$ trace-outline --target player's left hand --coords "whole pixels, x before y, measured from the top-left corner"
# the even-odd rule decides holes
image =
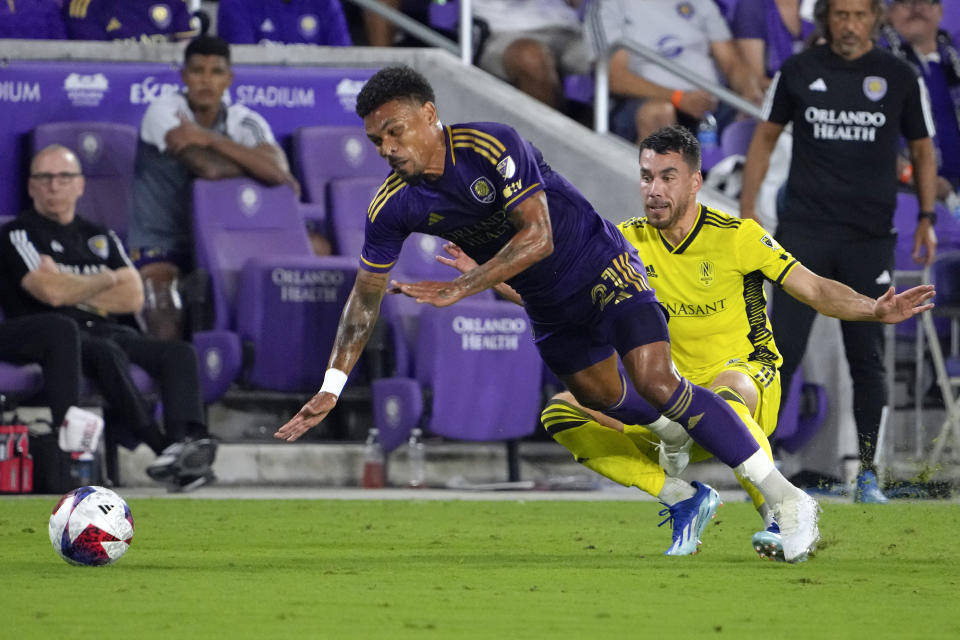
[[[472,270],[478,266],[477,262],[471,258],[456,244],[451,242],[443,244],[443,248],[450,257],[440,255],[436,256],[436,260],[441,263],[456,269],[461,273],[465,273]]]
[[[875,313],[877,320],[886,323],[897,323],[933,308],[934,303],[927,303],[935,294],[934,285],[918,285],[897,295],[892,286],[880,297],[876,300]]]
[[[464,297],[463,291],[453,282],[421,281],[413,283],[402,283],[392,280],[386,293],[403,294],[415,299],[419,303],[430,304],[436,307],[444,307],[452,305]]]

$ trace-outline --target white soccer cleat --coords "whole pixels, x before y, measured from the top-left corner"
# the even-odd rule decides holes
[[[658,457],[660,465],[668,476],[677,477],[685,470],[690,461],[690,453],[693,442],[693,440],[688,437],[681,445],[669,445],[662,441],[658,446]]]
[[[782,501],[774,507],[775,518],[780,528],[784,560],[793,563],[804,561],[814,549],[816,543],[819,538],[818,519],[820,507],[816,500],[804,492],[798,489],[794,495]]]

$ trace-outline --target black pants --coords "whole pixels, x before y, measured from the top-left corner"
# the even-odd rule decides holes
[[[106,401],[108,422],[124,426],[140,441],[145,443],[158,453],[168,444],[182,440],[186,437],[206,436],[205,418],[200,394],[197,358],[191,343],[177,340],[164,340],[143,335],[129,327],[112,323],[81,326],[81,348],[83,372],[92,380]],[[161,432],[150,414],[148,406],[129,373],[129,363],[138,365],[153,377],[159,387],[163,408],[165,432]]]
[[[866,296],[876,298],[883,294],[892,282],[896,238],[870,238],[853,241],[835,239],[826,235],[814,238],[787,228],[778,231],[777,240],[806,267],[820,276],[837,280]],[[853,407],[858,436],[861,467],[872,467],[882,411],[887,402],[884,356],[884,325],[876,322],[845,322],[841,323],[844,347],[853,384]],[[777,287],[774,291],[771,318],[775,341],[785,360],[780,370],[782,389],[789,389],[792,377],[803,357],[816,311]]]
[[[61,424],[68,408],[79,403],[81,362],[80,353],[80,333],[77,325],[72,319],[56,314],[40,314],[9,319],[0,323],[0,360],[23,364],[37,362],[42,366],[44,377],[44,398],[51,410],[54,426]]]

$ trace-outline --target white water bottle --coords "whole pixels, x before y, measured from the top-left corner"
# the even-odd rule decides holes
[[[409,472],[408,487],[413,488],[425,488],[425,451],[424,444],[422,440],[422,431],[418,428],[414,428],[411,432],[408,442],[408,468]]]
[[[699,124],[697,137],[702,150],[710,151],[716,148],[718,144],[718,130],[716,118],[711,112],[706,112]]]

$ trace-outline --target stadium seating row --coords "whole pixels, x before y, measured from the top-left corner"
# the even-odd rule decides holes
[[[384,172],[382,162],[355,129],[330,127],[298,132],[295,163],[309,202],[301,203],[289,186],[267,188],[251,180],[195,181],[193,198],[195,247],[198,266],[210,274],[213,326],[192,336],[200,361],[205,402],[216,402],[236,381],[249,387],[300,394],[315,391],[321,384],[339,315],[355,278],[367,205],[383,179],[368,174]],[[384,441],[402,442],[413,425],[396,423],[398,411],[411,413],[433,433],[469,440],[501,439],[529,434],[536,427],[542,368],[521,310],[486,293],[457,308],[454,317],[432,318],[439,310],[425,310],[426,322],[418,322],[423,307],[404,297],[388,296],[383,311],[393,364],[378,374],[394,374],[428,396],[427,411],[409,397],[375,390]],[[133,127],[108,123],[54,123],[38,127],[31,142],[34,150],[58,142],[76,151],[88,176],[86,193],[78,204],[79,214],[125,234],[132,195],[133,169],[137,136]],[[454,273],[434,259],[442,248],[438,238],[418,234],[407,242],[393,275],[399,279],[450,278]],[[20,398],[35,394],[43,386],[40,368],[1,364],[0,389]],[[341,256],[318,257],[312,253],[303,220],[307,214],[326,222]],[[149,377],[138,371],[138,381],[145,392],[151,389]],[[453,420],[463,402],[475,408]],[[518,377],[510,385],[503,385],[504,375]],[[475,410],[477,402],[488,408]]]

